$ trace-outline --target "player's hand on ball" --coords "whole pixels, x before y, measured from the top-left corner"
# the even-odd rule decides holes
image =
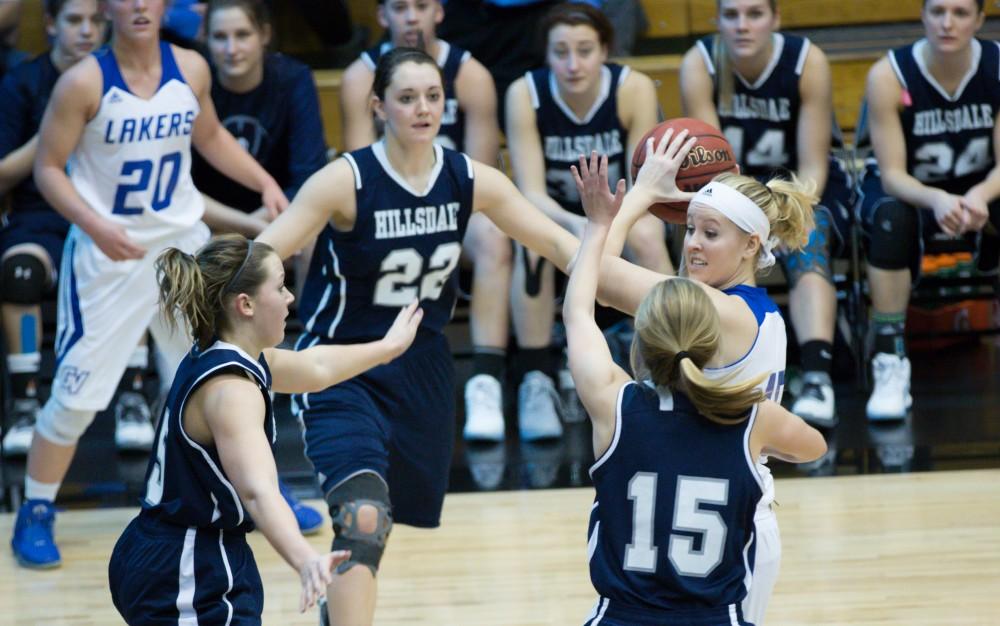
[[[419,301],[416,299],[407,306],[402,308],[383,339],[388,348],[390,356],[388,360],[392,360],[405,352],[412,343],[423,317],[423,311],[419,306]]]
[[[325,595],[327,586],[331,583],[334,569],[341,563],[350,558],[351,552],[347,550],[339,550],[316,556],[305,563],[299,571],[302,586],[300,598],[300,612],[304,612],[315,605],[318,600]]]
[[[592,151],[589,160],[583,155],[579,155],[579,168],[571,165],[571,171],[587,218],[596,223],[609,224],[613,221],[620,208],[625,192],[625,182],[623,178],[617,181],[615,192],[611,194],[608,178],[608,159],[606,155],[598,156],[597,151]]]
[[[676,184],[676,176],[688,154],[697,141],[695,137],[688,137],[688,130],[683,130],[675,135],[672,129],[667,129],[657,145],[651,136],[646,142],[645,160],[636,177],[634,187],[649,193],[655,202],[689,202],[695,193],[681,191]]]

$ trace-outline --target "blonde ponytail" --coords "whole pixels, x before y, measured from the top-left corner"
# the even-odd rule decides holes
[[[656,385],[678,390],[686,394],[701,414],[712,420],[726,423],[742,421],[745,417],[731,418],[746,412],[753,404],[763,400],[763,394],[757,387],[765,376],[737,385],[727,385],[732,377],[716,380],[706,377],[702,371],[705,365],[718,350],[720,339],[720,323],[718,313],[703,289],[690,280],[676,278],[663,281],[655,286],[641,303],[635,317],[635,333],[631,354],[632,366],[638,377],[651,379]]]
[[[818,202],[816,183],[808,179],[801,179],[792,174],[790,179],[774,178],[764,184],[752,177],[727,172],[717,176],[713,179],[738,191],[755,203],[765,214],[769,223],[771,236],[777,238],[781,244],[789,249],[798,250],[804,247],[814,226],[813,205]]]

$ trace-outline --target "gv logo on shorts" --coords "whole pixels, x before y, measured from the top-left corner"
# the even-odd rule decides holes
[[[63,375],[60,383],[63,389],[71,395],[75,395],[79,392],[90,373],[89,371],[78,370],[77,368],[71,366],[62,368]]]

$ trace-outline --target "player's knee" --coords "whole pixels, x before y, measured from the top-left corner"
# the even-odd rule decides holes
[[[490,222],[483,230],[481,236],[477,238],[474,253],[474,261],[478,269],[487,267],[491,271],[497,271],[504,270],[509,272],[513,262],[513,254],[511,242],[508,237]]]
[[[36,431],[47,440],[59,445],[66,446],[75,445],[82,435],[92,422],[96,414],[94,410],[79,410],[66,407],[53,396],[39,412],[36,421]]]
[[[832,283],[831,259],[831,244],[832,228],[830,216],[826,209],[818,208],[815,213],[816,220],[814,229],[810,232],[806,245],[800,250],[790,252],[786,255],[784,263],[786,276],[790,286],[795,287],[803,276],[810,273],[818,275]]]
[[[25,253],[17,253],[9,256],[0,265],[0,293],[4,302],[15,304],[32,305],[40,303],[44,297],[48,284],[48,273],[44,264],[36,255]]]
[[[355,565],[363,565],[376,575],[392,526],[391,504],[386,483],[374,473],[364,472],[348,479],[326,494],[335,535],[332,546],[333,550],[351,550],[351,557],[339,566],[337,571],[342,574]]]
[[[869,231],[868,262],[872,267],[888,270],[907,269],[918,242],[919,233],[916,209],[897,201],[880,202],[874,209]]]

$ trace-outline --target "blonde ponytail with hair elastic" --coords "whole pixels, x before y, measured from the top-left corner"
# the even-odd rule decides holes
[[[720,380],[707,378],[702,370],[711,357],[717,352],[720,339],[720,323],[718,313],[705,292],[695,283],[686,279],[677,278],[662,281],[653,288],[640,305],[635,318],[635,332],[631,353],[632,367],[638,378],[650,378],[655,385],[681,391],[688,397],[700,413],[707,418],[722,423],[737,423],[747,418],[743,415],[752,405],[764,400],[763,392],[757,387],[767,375],[762,375],[740,384],[729,385],[732,376]]]

